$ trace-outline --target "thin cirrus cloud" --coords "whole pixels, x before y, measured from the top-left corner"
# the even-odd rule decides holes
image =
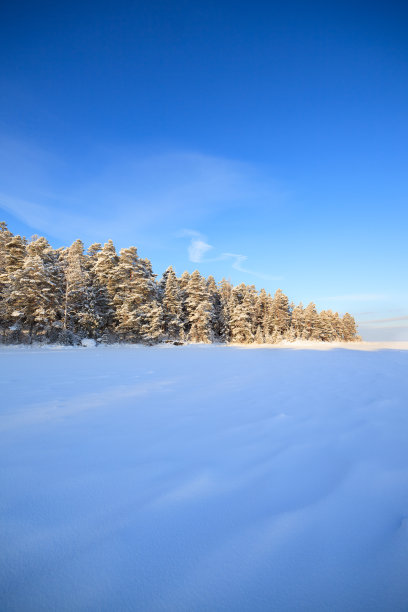
[[[206,238],[198,231],[189,229],[185,229],[178,233],[179,237],[189,237],[190,241],[188,249],[189,260],[194,263],[209,263],[230,260],[232,268],[246,274],[266,280],[281,280],[283,276],[276,276],[263,273],[249,268],[243,265],[248,258],[246,255],[226,252],[222,252],[214,257],[204,257],[210,251],[214,251],[214,247],[206,242]]]
[[[375,319],[362,321],[358,324],[363,325],[371,325],[389,323],[408,321],[408,316],[404,315],[405,316],[401,316],[386,318]]]
[[[334,301],[339,302],[343,301],[362,302],[368,302],[372,301],[376,302],[388,299],[386,295],[382,294],[368,293],[357,293],[355,294],[349,294],[334,296],[326,296],[319,299],[321,300]]]
[[[372,325],[363,326],[360,322],[358,327],[362,327],[361,331],[363,336],[363,339],[369,341],[397,341],[408,342],[408,326]]]
[[[81,215],[68,212],[61,208],[57,208],[13,197],[0,192],[0,209],[12,214],[34,230],[44,232],[51,235],[63,238],[71,233],[80,231],[80,228],[86,227],[91,224],[91,220]]]
[[[180,225],[194,225],[210,219],[213,214],[227,211],[233,207],[247,207],[248,203],[279,202],[286,197],[271,180],[250,164],[235,160],[188,151],[174,151],[141,155],[134,151],[108,149],[86,154],[93,162],[77,160],[74,166],[29,144],[13,142],[0,137],[0,182],[2,186],[0,208],[16,217],[37,232],[43,232],[62,240],[75,240],[80,233],[83,239],[102,241],[110,237],[124,246],[133,241],[157,236],[163,240],[169,229],[174,233]],[[209,246],[196,244],[196,251],[203,256]]]

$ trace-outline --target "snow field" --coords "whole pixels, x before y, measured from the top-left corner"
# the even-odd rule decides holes
[[[65,349],[1,349],[0,475],[1,499],[0,570],[0,609],[6,611],[72,610],[205,611],[323,610],[406,611],[408,607],[408,350],[275,350],[218,346],[162,346],[147,348],[131,346]]]

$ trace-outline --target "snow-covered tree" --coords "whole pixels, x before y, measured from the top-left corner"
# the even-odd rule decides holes
[[[6,331],[11,324],[9,309],[5,300],[7,287],[10,281],[10,275],[7,269],[7,252],[8,254],[7,245],[13,236],[13,234],[9,231],[5,222],[0,222],[0,327],[2,331],[2,340],[5,341]]]
[[[230,325],[231,319],[231,314],[233,307],[233,299],[232,295],[233,291],[233,286],[229,281],[223,278],[219,285],[220,307],[219,334],[222,341],[228,342],[231,337],[231,329]]]
[[[257,328],[256,333],[254,338],[254,342],[258,344],[262,344],[265,343],[265,338],[261,325],[258,325]]]
[[[7,226],[4,222],[0,222],[0,291],[4,285],[8,282],[8,276],[11,272],[7,265],[8,253],[9,251],[8,246],[11,242],[14,237],[12,233],[8,230]],[[21,260],[21,265],[24,258],[24,248]]]
[[[214,278],[211,274],[207,279],[207,289],[211,306],[210,321],[211,328],[212,332],[212,338],[218,340],[222,337],[221,314],[221,298],[219,290]]]
[[[29,332],[30,343],[35,333],[46,337],[50,335],[53,329],[61,326],[62,313],[63,279],[62,271],[59,265],[57,256],[48,243],[45,238],[39,238],[28,244],[22,268],[18,269],[12,276],[6,300],[12,310],[12,316],[17,326]]]
[[[254,340],[253,327],[254,299],[252,293],[243,283],[234,288],[232,293],[233,305],[230,317],[230,328],[231,342],[238,343],[249,343]]]
[[[157,297],[157,288],[149,260],[139,258],[136,246],[121,250],[114,276],[115,295],[113,299],[116,309],[116,322],[117,330],[124,339],[147,342],[151,339],[156,339],[160,336],[162,323],[159,314],[160,309]]]
[[[52,341],[74,341],[85,336],[97,338],[102,341],[122,340],[150,343],[163,339],[208,342],[216,341],[248,343],[279,342],[285,340],[306,339],[328,341],[339,339],[346,341],[359,340],[354,318],[347,313],[341,318],[330,310],[318,312],[314,304],[295,306],[279,288],[272,296],[263,289],[258,293],[255,286],[242,284],[235,287],[224,278],[218,285],[212,275],[206,279],[196,270],[191,276],[186,270],[179,279],[171,266],[164,272],[161,282],[157,283],[149,260],[140,258],[135,247],[122,249],[119,256],[111,239],[102,247],[100,243],[92,244],[85,255],[82,240],[76,240],[70,247],[53,250],[44,237],[33,237],[29,243],[23,237],[12,235],[5,223],[0,222],[0,323],[2,341],[23,339],[27,336]]]
[[[315,304],[311,301],[304,310],[304,320],[303,339],[308,340],[318,340],[320,337],[320,331],[319,318]]]
[[[172,265],[165,272],[161,284],[161,290],[159,290],[159,295],[161,294],[163,314],[163,332],[165,336],[172,340],[180,340],[183,335],[183,311],[180,286]]]
[[[184,271],[179,279],[178,277],[180,292],[180,297],[182,305],[183,336],[187,340],[189,330],[188,311],[187,305],[188,293],[187,289],[189,281],[191,276],[188,271]]]
[[[95,257],[95,261],[93,266],[93,270],[100,284],[106,287],[112,298],[115,295],[116,289],[116,276],[115,272],[118,264],[118,258],[115,247],[112,240],[108,240],[101,249],[96,252]],[[100,245],[92,245],[93,249]]]
[[[101,319],[97,306],[98,298],[97,291],[92,283],[91,273],[88,260],[84,253],[84,247],[81,240],[77,240],[60,256],[63,264],[65,275],[64,308],[63,328],[71,330],[75,334],[93,337],[101,324]]]
[[[357,329],[354,317],[346,312],[342,319],[343,333],[343,340],[347,342],[353,341],[360,340],[360,339],[357,333]]]
[[[116,293],[116,268],[118,264],[118,258],[115,247],[111,239],[102,246],[98,242],[89,247],[89,267],[93,284],[97,298],[97,310],[102,322],[100,331],[103,338],[108,338],[110,333],[113,333],[115,329],[115,314],[114,297]]]
[[[331,318],[331,324],[333,328],[335,331],[335,339],[340,341],[343,337],[343,324],[342,320],[339,316],[338,312],[336,312],[328,311],[332,314],[330,314]]]
[[[280,337],[283,337],[289,328],[290,322],[290,314],[289,301],[286,295],[282,291],[280,288],[275,293],[269,311],[269,322],[268,320],[269,333],[274,336],[275,341],[279,341]]]
[[[294,307],[292,311],[291,318],[291,327],[294,333],[295,339],[300,339],[304,338],[304,334],[305,322],[303,304],[301,303]]]
[[[318,333],[315,334],[315,338],[324,341],[333,341],[337,339],[337,333],[333,325],[333,314],[331,310],[322,310],[318,316]]]
[[[268,298],[268,295],[264,288],[259,293],[256,297],[254,313],[254,325],[256,328],[256,332],[257,336],[265,339],[265,332],[267,329]],[[258,327],[260,331],[258,333]]]
[[[205,280],[196,269],[192,274],[188,282],[186,290],[187,295],[186,302],[188,329],[188,339],[194,342],[203,342],[207,343],[212,341],[211,318],[211,303],[210,298]]]
[[[117,261],[116,250],[114,256],[109,242],[104,254],[99,255],[103,249],[101,243],[92,243],[87,251],[86,265],[90,287],[90,292],[93,306],[92,307],[93,312],[97,324],[93,334],[103,340],[108,340],[112,337],[113,329],[113,323],[115,311],[112,296],[108,289],[109,284],[111,291],[114,291],[113,280],[113,276]]]
[[[23,267],[26,250],[26,243],[25,239],[18,235],[11,235],[5,243],[5,269],[8,275],[12,274]]]

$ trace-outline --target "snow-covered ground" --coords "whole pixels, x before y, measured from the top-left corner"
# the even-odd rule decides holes
[[[0,476],[0,610],[5,611],[195,611],[408,611],[408,351],[401,345],[395,350],[328,350],[275,350],[218,346],[111,347],[64,349],[1,348]]]

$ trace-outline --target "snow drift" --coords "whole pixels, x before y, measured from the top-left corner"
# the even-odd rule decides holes
[[[57,349],[0,349],[2,402],[0,425],[1,490],[0,607],[3,611],[76,610],[200,611],[329,610],[408,610],[408,351],[312,350],[246,350],[224,346],[140,347]]]

